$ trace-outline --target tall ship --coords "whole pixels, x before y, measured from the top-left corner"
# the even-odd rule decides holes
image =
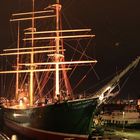
[[[93,94],[89,94],[81,96],[73,92],[73,88],[70,83],[71,75],[78,65],[80,66],[78,73],[79,74],[83,72],[82,67],[87,66],[94,66],[97,62],[96,60],[86,55],[86,49],[80,49],[84,52],[77,51],[81,56],[79,61],[69,57],[69,53],[67,53],[68,47],[77,50],[77,47],[72,43],[69,45],[63,43],[67,40],[71,41],[75,39],[84,40],[93,38],[96,36],[91,34],[91,29],[63,29],[62,26],[61,12],[62,6],[60,1],[58,0],[53,4],[48,4],[47,0],[43,10],[36,9],[35,5],[35,0],[33,0],[28,3],[32,3],[31,11],[12,14],[11,22],[17,25],[17,41],[16,46],[18,47],[12,48],[4,49],[0,56],[6,59],[9,57],[9,59],[14,61],[13,65],[6,68],[0,71],[1,76],[8,75],[9,80],[14,76],[14,81],[12,87],[10,82],[5,86],[7,90],[11,85],[10,95],[8,91],[4,90],[2,94],[9,95],[7,99],[3,99],[2,104],[3,120],[5,126],[21,134],[34,139],[49,140],[55,139],[59,140],[71,138],[72,139],[87,139],[91,136],[94,125],[95,124],[93,120],[94,116],[96,115],[101,104],[109,98],[113,94],[110,94],[118,84],[120,80],[127,72],[138,64],[140,57],[135,60],[103,87]],[[83,80],[82,78],[79,83]]]

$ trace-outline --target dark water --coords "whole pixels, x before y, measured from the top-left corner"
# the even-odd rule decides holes
[[[111,132],[112,131],[109,131],[105,132],[105,135],[103,136],[93,136],[95,137],[88,139],[91,140],[140,140],[140,130],[123,130],[125,131],[119,130],[115,130]],[[1,129],[3,133],[4,133],[10,138],[13,136],[11,135],[16,135],[17,139],[18,140],[34,140],[36,139],[32,139],[19,134],[16,132],[15,132],[10,129],[6,127],[2,127],[2,129]],[[41,140],[41,138],[39,139]]]
[[[18,140],[33,140],[31,139],[30,139],[24,136],[17,133],[18,132],[13,131],[10,129],[4,126],[2,132],[6,134],[9,138],[12,138],[13,135],[16,135],[17,139]]]

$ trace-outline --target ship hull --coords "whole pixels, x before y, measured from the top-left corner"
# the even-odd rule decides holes
[[[68,137],[64,134],[68,134],[68,136],[73,135],[74,134],[76,138],[78,134],[79,136],[83,135],[86,135],[85,139],[86,138],[91,134],[92,120],[93,116],[96,111],[97,104],[97,98],[93,99],[87,99],[72,101],[42,106],[24,109],[4,108],[4,116],[5,120],[4,120],[6,125],[19,133],[24,133],[22,132],[28,131],[31,136],[32,133],[32,136],[37,135],[37,133],[41,133],[39,134],[44,136],[42,137],[47,137],[51,135],[55,137],[55,136],[59,135],[60,139],[62,139],[63,135],[65,136],[63,137]],[[26,133],[22,135],[27,135],[27,133]],[[24,131],[21,130],[23,129]]]
[[[41,137],[41,140],[66,140],[70,139],[79,140],[87,140],[89,137],[89,135],[81,135],[77,134],[63,133],[58,132],[46,131],[43,130],[30,127],[21,125],[22,124],[16,123],[15,122],[5,119],[4,118],[5,122],[6,127],[7,127],[13,130],[13,131],[18,133],[18,135],[20,135],[21,137],[21,135],[26,137],[27,139],[31,139],[30,138],[34,140],[34,139],[36,140],[40,140]]]

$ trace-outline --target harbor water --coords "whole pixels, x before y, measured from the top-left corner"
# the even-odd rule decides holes
[[[103,136],[93,136],[87,140],[140,140],[140,130],[130,129],[107,129],[109,130],[105,131]],[[28,138],[13,131],[5,127],[3,127],[3,129],[1,133],[0,134],[0,140],[37,140],[35,139]],[[70,140],[70,138],[68,139],[68,138],[64,140]],[[72,139],[75,140],[77,139]],[[39,139],[41,140],[41,138]]]

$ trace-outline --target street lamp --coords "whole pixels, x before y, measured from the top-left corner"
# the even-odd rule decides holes
[[[124,131],[125,127],[125,119],[124,121],[125,117],[125,112],[123,110],[123,127],[122,131]]]

